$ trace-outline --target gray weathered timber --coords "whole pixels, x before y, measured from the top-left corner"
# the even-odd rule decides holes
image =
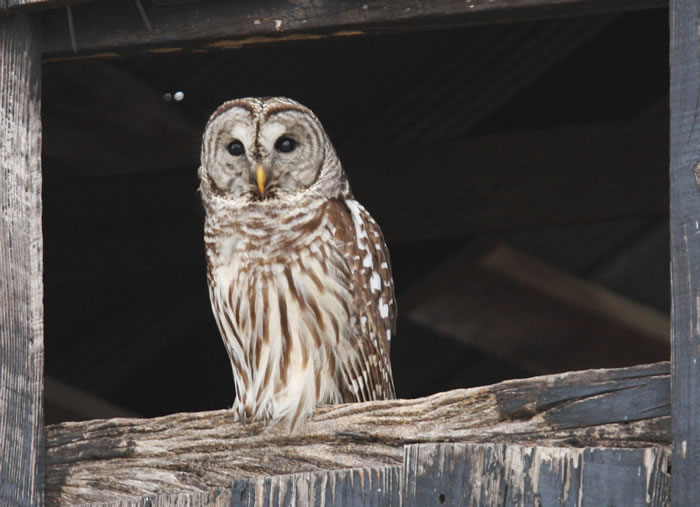
[[[597,506],[611,505],[670,505],[669,450],[660,446],[643,449],[607,449],[587,448],[583,449],[495,444],[456,443],[452,444],[424,444],[406,446],[402,498],[405,505],[432,506],[491,505],[508,506],[535,505]]]
[[[0,487],[0,505],[37,505],[43,500],[44,445],[43,406],[43,307],[41,203],[41,145],[40,90],[41,66],[39,48],[39,34],[32,20],[25,15],[0,17],[0,208],[2,212],[0,219]]]
[[[43,8],[52,7],[56,7],[57,4],[59,4],[59,0],[6,0],[6,8],[11,9],[25,7],[37,7],[39,6]]]
[[[100,507],[194,507],[198,506],[215,507],[229,507],[232,505],[239,505],[240,502],[233,503],[232,498],[232,489],[230,488],[212,488],[207,491],[153,495],[148,495],[106,503],[100,503]]]
[[[700,469],[700,370],[698,366],[700,331],[700,131],[697,127],[697,119],[700,112],[700,56],[698,52],[700,17],[697,0],[671,0],[671,161],[670,176],[671,180],[672,316],[672,353],[673,375],[672,381],[674,446],[673,451],[673,502],[678,505],[700,505],[700,481],[697,474]]]
[[[400,466],[388,466],[380,468],[355,469],[265,477],[249,480],[242,479],[233,481],[232,498],[234,504],[244,507],[265,506],[291,506],[295,505],[352,507],[360,505],[375,506],[401,506],[401,480],[402,470]]]
[[[202,413],[176,414],[153,419],[117,419],[67,423],[47,427],[47,503],[114,502],[178,492],[198,493],[231,486],[233,479],[256,479],[267,476],[349,469],[381,468],[402,465],[405,444],[449,442],[491,442],[549,446],[635,448],[666,445],[670,442],[669,366],[667,362],[621,369],[581,371],[505,382],[478,388],[452,391],[414,400],[397,400],[323,407],[293,435],[280,428],[267,428],[259,424],[240,425],[229,410]]]
[[[141,51],[168,52],[194,49],[217,50],[285,40],[316,39],[327,36],[347,36],[386,31],[422,28],[438,28],[622,11],[666,6],[667,0],[449,0],[438,2],[427,2],[423,0],[351,0],[343,2],[310,2],[292,3],[280,0],[266,2],[218,0],[154,7],[147,11],[153,31],[146,30],[136,8],[121,1],[104,0],[73,8],[79,56],[101,53],[105,56],[116,56],[128,49]],[[44,29],[43,52],[48,56],[73,57],[73,51],[63,11],[54,9],[43,13]]]

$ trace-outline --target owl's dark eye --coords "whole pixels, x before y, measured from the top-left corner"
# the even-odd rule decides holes
[[[227,148],[230,154],[234,156],[239,156],[245,153],[245,149],[243,145],[240,141],[236,140],[235,140],[228,144]]]
[[[283,153],[287,153],[292,152],[296,148],[297,144],[295,140],[290,137],[286,136],[282,136],[276,141],[275,145],[275,149],[279,152]]]

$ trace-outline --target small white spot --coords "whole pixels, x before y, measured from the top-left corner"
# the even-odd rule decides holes
[[[261,20],[257,19],[255,20],[254,21],[254,25],[258,25],[261,24]]]
[[[368,268],[373,266],[371,255],[369,253],[364,257],[363,262],[363,266]]]
[[[389,313],[389,307],[388,305],[384,303],[383,299],[379,299],[379,307],[380,315],[383,319],[384,318],[388,317]]]
[[[345,203],[351,213],[353,223],[355,228],[356,238],[358,248],[363,249],[367,249],[365,245],[361,244],[361,239],[368,237],[363,225],[363,222],[361,214],[363,209],[360,204],[356,201],[352,200],[346,200]]]
[[[279,20],[275,20],[275,29],[276,31],[280,31],[282,26],[283,21],[278,19]]]
[[[686,458],[687,450],[687,441],[685,440],[684,439],[681,443],[681,456],[684,460]]]
[[[387,329],[386,332],[387,337],[387,341],[391,341],[391,330],[389,329]]]
[[[380,266],[381,269],[388,269],[388,264],[386,262],[382,262]]]
[[[381,287],[381,279],[378,273],[374,272],[371,277],[370,280],[370,287],[372,292],[379,291]]]
[[[366,316],[362,316],[361,319],[361,324],[363,327],[365,326],[367,322],[367,318]]]
[[[178,102],[183,100],[184,98],[184,92],[180,91],[178,91],[173,94],[173,99]]]

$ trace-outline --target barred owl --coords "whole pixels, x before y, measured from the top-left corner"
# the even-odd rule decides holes
[[[365,209],[354,199],[346,175],[320,122],[309,109],[287,98],[246,98],[226,102],[212,114],[205,129],[201,153],[200,190],[206,214],[204,232],[210,302],[232,366],[237,398],[232,406],[242,421],[261,420],[287,423],[291,428],[311,414],[317,405],[395,398],[389,354],[390,341],[395,330],[396,307],[389,255],[380,228]]]

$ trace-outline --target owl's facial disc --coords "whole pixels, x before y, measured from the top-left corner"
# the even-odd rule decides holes
[[[211,119],[204,142],[203,164],[207,160],[207,172],[210,182],[222,193],[232,198],[253,201],[282,199],[305,191],[317,181],[324,163],[327,140],[320,124],[314,115],[300,105],[274,104],[268,108],[262,107],[256,108],[243,104],[230,107]]]

